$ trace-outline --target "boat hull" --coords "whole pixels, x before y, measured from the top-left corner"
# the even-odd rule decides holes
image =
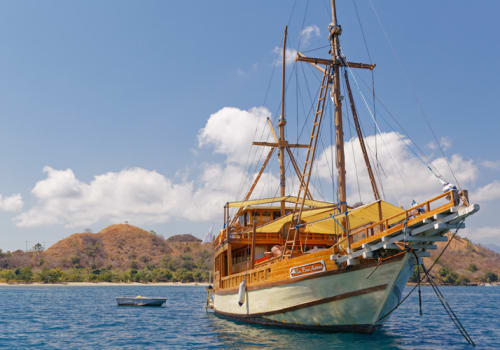
[[[117,297],[116,299],[118,306],[154,306],[159,307],[163,305],[166,301],[166,298],[147,298],[125,297]]]
[[[247,290],[243,306],[238,305],[238,293],[224,293],[224,291],[216,291],[214,297],[214,312],[219,315],[247,322],[284,327],[341,332],[359,332],[370,333],[387,319],[386,315],[401,301],[401,293],[412,272],[414,262],[410,254],[406,253],[378,265],[360,266],[341,271],[327,271],[307,278],[291,280],[262,288]]]

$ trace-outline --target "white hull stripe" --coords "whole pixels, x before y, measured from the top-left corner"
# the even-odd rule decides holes
[[[308,302],[277,310],[267,312],[250,314],[245,315],[239,314],[234,314],[215,310],[215,312],[226,316],[233,317],[243,318],[248,317],[258,317],[284,313],[300,309],[322,304],[340,300],[361,295],[375,292],[385,290],[388,284],[384,284],[373,287],[358,290],[351,292],[341,294],[334,296]]]

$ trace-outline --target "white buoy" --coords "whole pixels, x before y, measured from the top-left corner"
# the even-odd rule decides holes
[[[246,284],[246,280],[244,280],[240,283],[239,287],[238,298],[238,302],[239,306],[242,306],[244,304],[245,300]]]

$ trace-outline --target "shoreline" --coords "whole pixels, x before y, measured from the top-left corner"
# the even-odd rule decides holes
[[[42,283],[38,282],[28,283],[8,283],[0,282],[0,287],[9,286],[69,286],[81,287],[92,286],[185,286],[183,287],[192,286],[201,286],[205,287],[209,285],[209,283],[201,282],[188,282],[184,283],[180,282],[158,282],[146,283],[132,282],[128,283],[124,282],[76,282],[50,283]]]
[[[10,283],[0,282],[0,287],[9,286],[31,286],[35,287],[46,286],[73,286],[77,287],[98,286],[181,286],[185,287],[196,286],[206,287],[210,284],[207,282],[154,282],[149,283],[129,282],[73,282],[51,283],[32,282],[34,283]],[[465,287],[484,286],[500,286],[500,282],[496,282],[492,283],[473,283],[465,285],[438,284],[438,286],[461,286]],[[408,282],[405,286],[415,286],[418,284],[414,282]],[[421,283],[421,286],[430,286],[430,283]]]

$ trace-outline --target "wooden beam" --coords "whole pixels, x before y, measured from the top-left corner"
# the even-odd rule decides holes
[[[268,124],[270,128],[276,143],[279,143],[279,140],[273,126],[271,121],[269,117],[267,119]]]
[[[254,219],[253,228],[252,237],[251,254],[251,266],[252,270],[254,268],[255,260],[255,249],[256,231],[256,224]]]
[[[347,70],[344,71],[344,76],[349,99],[353,118],[360,145],[363,155],[371,183],[372,189],[374,195],[375,201],[380,200],[380,195],[377,186],[375,178],[370,162],[367,152],[364,140],[357,113],[348,77]]]
[[[317,64],[316,63],[312,63],[310,62],[313,67],[320,71],[324,74],[325,73],[325,69]],[[297,53],[297,57],[307,57],[302,54],[303,53],[298,52]],[[299,61],[298,58],[297,61]]]
[[[262,146],[279,147],[279,144],[277,143],[273,143],[257,141],[255,141],[251,143],[253,144],[251,145]]]
[[[303,55],[298,53],[295,61],[299,61],[311,63],[317,66],[319,64],[323,65],[342,66],[347,66],[351,68],[367,69],[372,70],[377,66],[374,64],[369,64],[354,62],[346,62],[344,63],[338,59],[334,61],[330,59],[316,58],[303,56]]]
[[[291,144],[287,143],[286,147],[297,148],[309,148],[309,145],[301,144]]]
[[[228,271],[228,275],[231,275],[232,273],[232,248],[230,240],[228,244],[227,257],[228,261],[227,265]]]
[[[260,141],[255,141],[251,143],[254,145],[259,146],[263,146],[276,147],[280,148],[283,147],[302,148],[309,148],[309,145],[303,144],[289,144],[285,139],[284,141],[280,141],[277,143],[266,142]]]
[[[293,166],[298,177],[300,182],[303,183],[303,178],[299,168],[293,155],[289,147],[286,147],[286,149],[289,155],[289,157]],[[309,199],[313,199],[308,188],[306,192],[306,197]]]
[[[346,65],[351,68],[367,69],[372,70],[374,69],[376,65],[374,64],[369,64],[353,62],[346,62]]]
[[[269,161],[274,151],[274,147],[270,149],[270,150],[253,183],[244,199],[244,201],[248,200],[250,197],[259,180]],[[237,212],[234,216],[232,221],[231,224],[234,224],[242,210],[242,208],[239,208]]]
[[[286,56],[287,25],[285,27],[284,36],[283,40],[282,55],[282,85],[281,108],[281,113],[280,120],[278,125],[279,129],[279,145],[280,153],[279,151],[280,171],[280,191],[281,197],[284,197],[286,193],[286,185],[284,157],[284,144],[285,138],[284,129],[286,124],[285,113],[285,78]],[[281,200],[281,216],[285,216],[285,202]],[[252,265],[253,267],[253,260]]]

